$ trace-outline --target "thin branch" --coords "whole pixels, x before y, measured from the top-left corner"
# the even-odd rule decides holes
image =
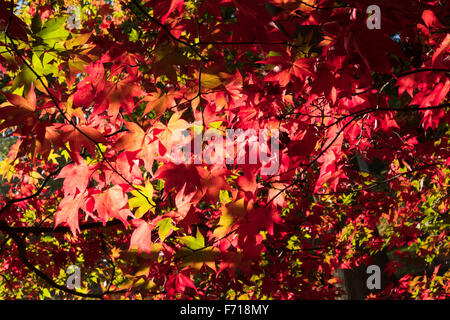
[[[9,227],[17,233],[30,234],[53,233],[51,234],[60,233],[65,233],[71,231],[69,227],[62,226],[54,227],[31,226],[27,227]],[[95,229],[111,227],[120,225],[124,224],[119,220],[112,220],[105,223],[99,222],[93,222],[87,223],[80,225],[80,231],[91,230]]]
[[[173,35],[167,26],[163,24],[152,16],[141,6],[137,0],[132,0],[132,2],[145,16],[164,30],[169,36],[171,38],[177,42],[178,42],[190,48],[194,53],[196,55],[204,62],[208,62],[208,59],[201,55],[195,47],[195,46]]]
[[[355,190],[339,191],[327,193],[313,193],[313,195],[323,196],[339,194],[358,193],[364,191],[370,190],[376,187],[390,182],[398,178],[408,174],[415,173],[421,171],[444,164],[446,162],[434,162],[436,163],[427,164],[419,167],[415,169],[403,172],[395,175],[385,180],[373,183],[363,188]]]
[[[42,76],[37,73],[31,66],[28,62],[20,53],[12,37],[8,33],[8,37],[11,41],[12,46],[13,50],[27,67],[31,70],[46,90],[48,94],[55,106],[63,117],[73,128],[90,141],[95,144],[96,148],[100,154],[102,158],[112,170],[115,173],[122,179],[131,187],[144,197],[148,203],[152,206],[154,206],[148,197],[142,191],[137,188],[120,173],[112,164],[106,157],[100,146],[98,142],[83,131],[70,119],[68,118],[56,99],[42,79]]]
[[[5,232],[12,238],[15,243],[17,247],[20,259],[25,266],[36,274],[40,278],[46,282],[51,286],[56,289],[63,291],[70,294],[86,298],[98,298],[102,299],[104,295],[115,294],[126,292],[126,290],[112,291],[114,292],[106,291],[98,294],[86,293],[79,292],[75,290],[67,288],[66,286],[58,284],[55,281],[40,270],[28,259],[27,254],[26,247],[24,239],[17,234],[12,228],[3,221],[0,221],[0,230]]]
[[[8,200],[4,206],[0,209],[0,215],[1,217],[2,213],[6,211],[12,204],[28,200],[33,198],[37,196],[43,191],[47,184],[53,176],[57,175],[65,166],[73,162],[72,161],[63,166],[58,167],[57,169],[48,174],[39,188],[32,194],[28,196],[20,198]]]

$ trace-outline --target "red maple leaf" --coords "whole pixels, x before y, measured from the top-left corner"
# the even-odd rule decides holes
[[[131,224],[136,228],[133,232],[130,242],[130,249],[137,249],[138,253],[143,251],[150,255],[152,242],[151,241],[151,234],[153,229],[148,222],[141,219],[131,219]]]

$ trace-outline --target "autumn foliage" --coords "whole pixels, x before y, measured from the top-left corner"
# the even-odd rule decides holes
[[[449,293],[449,177],[450,1],[373,0],[343,1],[315,0],[233,0],[29,1],[19,2],[0,0],[0,133],[8,151],[0,159],[0,298],[211,299],[335,299],[345,294],[344,274],[376,263],[383,272],[383,288],[363,294],[366,299],[445,299]],[[188,141],[213,129],[225,135],[226,129],[265,130],[278,133],[278,168],[269,175],[262,171],[266,163],[171,162],[170,151],[181,142],[181,130],[188,133]],[[72,265],[81,267],[81,288],[66,288],[67,268]],[[369,29],[367,7],[377,4],[381,13],[381,29]],[[232,157],[251,152],[247,139],[238,141]],[[204,139],[200,151],[215,145],[216,139]]]

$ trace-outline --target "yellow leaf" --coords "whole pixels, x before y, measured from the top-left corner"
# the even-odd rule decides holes
[[[70,50],[77,46],[80,46],[85,44],[90,37],[91,35],[91,33],[83,33],[85,34],[81,34],[71,39],[67,40],[66,40],[64,44],[66,48]]]
[[[244,197],[234,202],[222,207],[222,214],[218,224],[219,226],[214,230],[213,234],[218,240],[224,237],[231,231],[231,227],[234,222],[236,218],[242,217],[245,212]]]
[[[129,199],[129,205],[130,209],[138,208],[135,213],[135,218],[140,218],[144,215],[149,211],[154,211],[155,204],[152,200],[153,192],[153,188],[152,183],[148,182],[143,186],[135,186],[139,190],[134,190],[130,193],[135,197]]]
[[[222,82],[219,76],[215,74],[213,74],[203,73],[201,76],[201,87],[209,89],[212,89],[217,87],[221,85]]]
[[[198,271],[205,265],[212,269],[212,270],[217,271],[215,261],[215,253],[219,250],[216,248],[208,247],[198,251],[193,251],[187,248],[182,248],[177,252],[176,257],[182,258],[182,267],[190,267]]]

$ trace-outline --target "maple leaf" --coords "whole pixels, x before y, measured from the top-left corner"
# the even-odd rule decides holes
[[[137,158],[138,151],[131,151],[133,152],[123,151],[117,158],[115,162],[115,167],[121,174],[126,180],[132,184],[140,184],[142,180],[142,173],[140,169],[139,162],[138,163]],[[124,182],[123,178],[117,175],[112,175],[113,184],[120,184]]]
[[[227,85],[231,80],[233,76],[233,75],[223,72],[219,72],[216,67],[215,69],[214,67],[206,70],[201,74],[200,83],[201,87],[205,89],[214,89],[222,85]]]
[[[209,170],[205,170],[199,167],[198,170],[200,177],[201,188],[206,200],[210,201],[215,202],[219,199],[220,190],[229,190],[230,188],[229,184],[226,181],[226,176],[230,174],[229,170],[220,165],[209,167]]]
[[[102,93],[98,93],[96,100],[98,104],[94,110],[94,114],[100,113],[106,110],[111,119],[112,123],[115,123],[121,107],[130,115],[135,106],[134,98],[143,95],[143,91],[131,76],[116,83],[108,83],[103,90]]]
[[[81,82],[77,84],[77,90],[74,95],[73,102],[75,106],[88,106],[95,101],[95,95],[103,90],[105,86],[105,72],[103,64],[101,61],[97,61],[97,62],[89,64],[86,68],[87,76]]]
[[[37,128],[37,117],[34,111],[36,110],[36,96],[33,83],[32,83],[26,99],[18,95],[0,91],[6,98],[8,102],[6,102],[0,105],[0,119],[6,120],[0,124],[0,130],[6,127],[19,126],[23,127],[24,132],[29,132]]]
[[[74,237],[80,231],[79,224],[79,212],[80,208],[84,205],[86,198],[86,193],[79,193],[74,196],[67,196],[62,199],[60,203],[57,211],[55,214],[55,227],[63,224],[68,225]]]
[[[104,192],[96,194],[93,196],[95,200],[95,208],[98,214],[98,218],[106,225],[106,222],[111,218],[115,218],[121,221],[126,226],[128,225],[127,218],[134,216],[128,208],[128,199],[122,187],[117,185],[109,189]]]
[[[179,215],[179,216],[182,220],[186,215],[190,209],[193,203],[192,200],[196,194],[196,192],[195,191],[190,193],[186,195],[185,190],[186,184],[184,184],[182,189],[178,192],[175,198],[175,202]]]
[[[160,167],[156,172],[153,179],[165,179],[164,191],[163,192],[166,197],[174,187],[178,190],[180,190],[186,185],[186,181],[189,181],[188,187],[189,193],[193,191],[197,188],[197,190],[201,190],[200,176],[198,171],[197,166],[180,164],[179,165],[172,163],[167,163]]]
[[[278,210],[275,206],[271,205],[272,206],[267,206],[263,208],[257,208],[249,213],[249,221],[253,223],[260,228],[267,231],[269,235],[274,235],[274,224],[281,224],[282,222],[281,218],[278,212]]]
[[[246,166],[243,171],[243,175],[239,176],[236,181],[237,185],[243,190],[250,193],[255,194],[256,191],[258,187],[258,184],[256,180],[256,176],[255,173],[256,169],[255,167],[251,168],[250,166]]]
[[[87,164],[83,159],[79,163],[66,165],[61,171],[56,178],[64,178],[63,187],[65,197],[66,196],[74,196],[78,193],[84,193],[87,189],[90,178],[89,166]]]
[[[62,131],[61,135],[58,140],[62,146],[67,140],[70,147],[70,151],[72,154],[76,154],[80,152],[83,145],[91,155],[95,157],[96,151],[96,143],[104,143],[106,142],[104,137],[99,130],[88,125],[80,125],[76,127],[70,124],[63,124],[57,128]]]
[[[176,276],[175,280],[176,284],[176,288],[178,292],[184,292],[187,286],[188,287],[189,287],[197,291],[197,290],[192,280],[187,276],[182,273],[180,273]]]
[[[445,83],[439,83],[433,88],[429,88],[428,90],[417,93],[414,97],[410,103],[410,105],[418,105],[422,108],[437,106],[443,102],[447,95],[450,90],[450,80],[446,79]],[[443,115],[442,110],[438,110],[441,114],[439,118],[434,118],[429,116],[432,114],[433,110],[425,110],[424,112],[428,117],[423,123],[425,129],[429,127],[436,128],[439,122],[439,120]]]
[[[7,102],[0,105],[0,120],[5,120],[0,123],[0,130],[3,130],[4,128],[13,127],[17,126],[23,128],[23,132],[28,134],[36,128],[37,121],[37,117],[35,112],[23,107],[19,105],[12,105]],[[20,98],[27,101],[21,97]]]
[[[156,223],[156,225],[158,228],[158,233],[161,243],[175,230],[177,230],[178,229],[174,227],[172,223],[172,218],[169,217],[161,220]]]
[[[199,230],[197,228],[197,233],[195,238],[191,236],[185,236],[181,238],[181,239],[188,248],[195,251],[201,249],[205,247],[205,241],[203,236]]]
[[[28,94],[27,99],[26,99],[21,96],[14,94],[13,94],[6,92],[2,92],[2,93],[11,104],[19,108],[30,111],[35,111],[36,107],[36,96],[34,91],[33,86],[32,86]]]
[[[288,151],[289,156],[294,157],[301,157],[301,158],[310,156],[313,151],[315,147],[317,142],[317,138],[316,131],[314,127],[308,127],[301,138],[299,135],[295,138],[300,140],[291,140],[291,142]]]
[[[184,5],[184,0],[171,0],[169,9],[168,10],[161,19],[161,23],[165,23],[166,20],[171,13],[176,9],[180,12],[182,11],[183,3]]]
[[[283,192],[280,193],[280,190],[283,190],[286,186],[282,184],[274,183],[274,188],[270,188],[268,192],[268,198],[267,196],[268,201],[272,201],[273,205],[277,206],[284,207],[286,203],[285,197]]]
[[[181,113],[174,113],[171,117],[169,121],[166,126],[159,124],[155,127],[162,130],[157,136],[160,143],[164,146],[166,150],[170,151],[172,150],[172,146],[179,143],[183,140],[183,136],[182,132],[187,130],[191,125],[186,121],[181,119]]]
[[[407,92],[412,98],[413,96],[414,87],[415,83],[414,78],[414,74],[399,78],[396,85],[400,88],[398,89],[399,95],[401,95],[405,92]]]
[[[137,158],[144,160],[144,165],[148,172],[152,172],[153,163],[158,154],[157,152],[159,143],[157,139],[153,138],[154,131],[150,132],[151,129],[144,131],[138,124],[131,122],[125,122],[128,132],[124,133],[117,141],[113,148],[115,150],[120,151],[118,150],[137,151]]]
[[[145,131],[137,124],[133,122],[125,122],[128,132],[125,133],[119,138],[114,146],[114,150],[120,150],[135,151],[140,150],[145,142],[145,139],[147,135]]]
[[[178,66],[183,66],[189,64],[190,60],[185,56],[180,48],[169,43],[164,44],[160,45],[155,50],[151,68],[155,76],[160,76],[164,75],[172,81],[176,83],[178,81],[177,76]]]
[[[2,0],[0,2],[0,25],[3,30],[7,30],[6,28],[8,27],[8,34],[13,37],[24,41],[28,41],[28,36],[26,31],[27,25],[19,18],[14,13],[10,18],[10,2]]]
[[[131,237],[129,250],[137,249],[138,253],[143,252],[150,254],[152,245],[151,238],[151,234],[153,229],[149,223],[141,219],[131,219],[131,224],[136,228],[133,232]]]
[[[302,80],[309,76],[313,77],[315,76],[311,68],[311,59],[307,58],[300,58],[296,60],[292,61],[293,57],[291,57],[289,53],[282,52],[280,56],[271,56],[262,61],[258,61],[258,63],[261,63],[274,66],[272,71],[265,77],[265,81],[274,81],[278,82],[283,87],[287,86],[287,85],[291,80],[294,77],[298,78]]]
[[[155,204],[152,199],[154,190],[153,191],[153,186],[151,182],[147,182],[144,186],[135,186],[136,190],[131,191],[131,193],[134,197],[129,199],[129,205],[130,209],[138,208],[135,213],[136,218],[140,218],[144,215],[149,211],[154,211]]]
[[[404,56],[396,43],[392,40],[381,30],[373,29],[375,30],[370,30],[364,26],[363,26],[361,21],[361,25],[356,25],[352,26],[351,31],[344,37],[344,46],[349,54],[352,52],[357,52],[364,63],[369,70],[373,70],[377,72],[389,74],[391,72],[390,67],[390,63],[388,53],[401,57]],[[372,41],[367,41],[368,36]]]
[[[400,128],[399,126],[393,117],[392,114],[387,113],[383,115],[385,116],[381,122],[381,126],[384,131],[388,131],[393,128]]]
[[[151,93],[146,97],[141,100],[149,102],[144,110],[144,114],[148,114],[151,110],[155,110],[157,116],[163,113],[168,109],[176,105],[175,98],[179,97],[179,93],[172,91],[168,93],[165,93],[158,89],[159,91]]]

